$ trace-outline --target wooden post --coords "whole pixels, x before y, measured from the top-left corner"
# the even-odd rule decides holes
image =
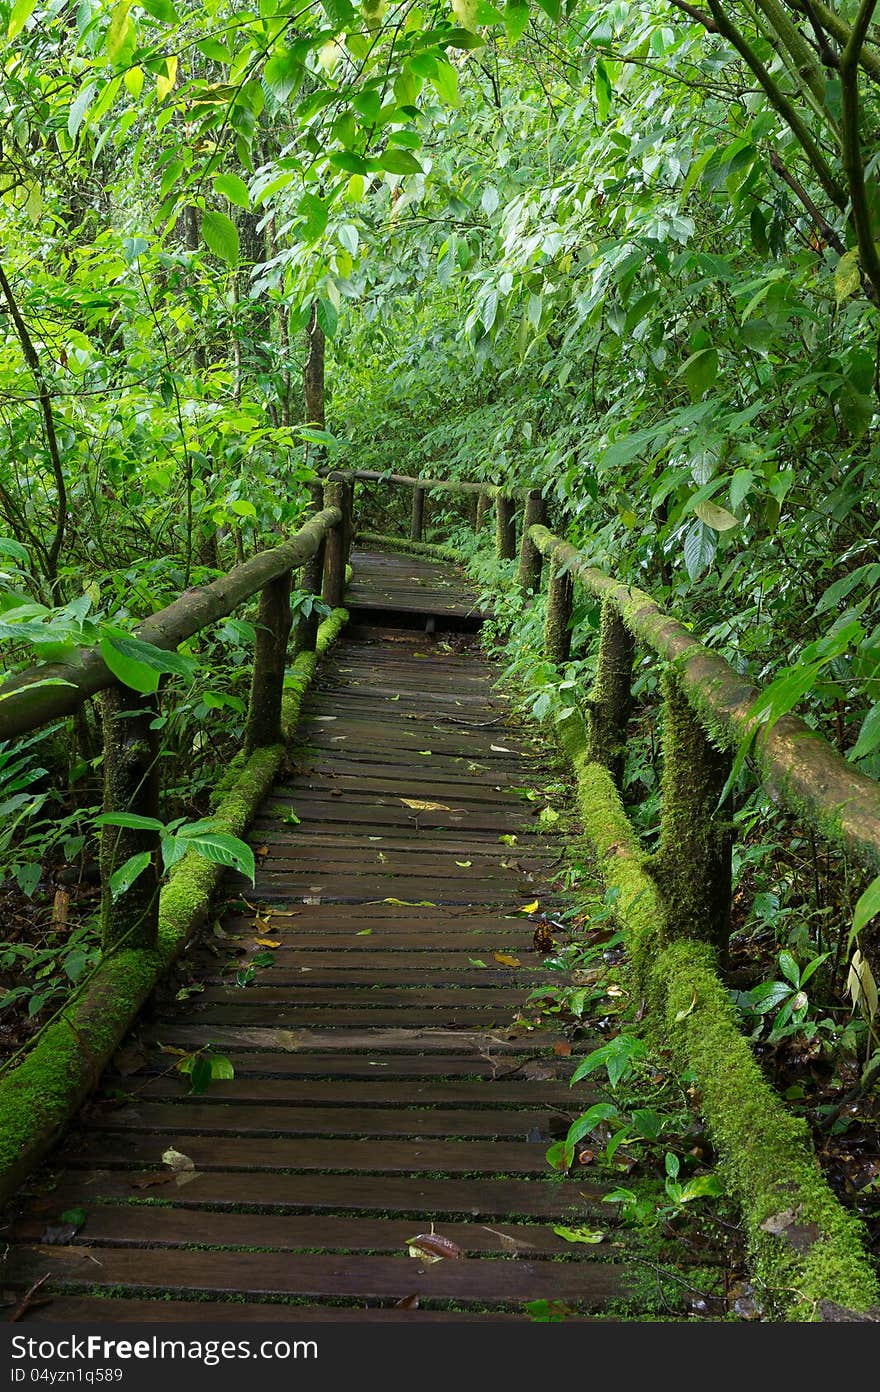
[[[425,489],[418,485],[413,491],[410,536],[411,541],[419,542],[422,540],[424,520],[425,502]]]
[[[541,585],[542,555],[529,537],[529,530],[532,525],[546,525],[546,505],[540,490],[529,491],[526,500],[522,529],[518,578],[519,587],[524,594],[537,593]]]
[[[157,948],[159,893],[159,831],[107,826],[102,829],[100,854],[102,946],[104,953],[117,948]],[[159,731],[152,727],[158,716],[158,700],[115,684],[101,695],[104,742],[104,813],[128,813],[151,818],[159,817]],[[127,890],[113,897],[110,884],[112,875],[134,856],[148,854],[150,861]]]
[[[326,536],[321,541],[316,551],[302,569],[300,582],[302,591],[319,599],[322,591],[325,558]],[[295,651],[314,651],[321,614],[313,608],[310,614],[301,616],[298,621],[294,643]],[[316,513],[324,506],[324,486],[317,480],[309,485],[309,489],[312,505]]]
[[[718,812],[718,803],[731,771],[731,757],[713,747],[674,676],[664,675],[662,806],[660,839],[657,851],[649,863],[650,871],[664,897],[667,913],[665,926],[667,939],[689,938],[711,943],[724,957],[729,939],[731,894],[732,823]]]
[[[485,519],[490,507],[490,499],[488,493],[480,491],[477,495],[475,530],[479,534],[485,525]]]
[[[245,753],[247,757],[258,748],[282,743],[281,713],[288,642],[292,620],[290,604],[291,571],[265,585],[260,595],[250,699],[245,734]]]
[[[602,606],[598,657],[595,681],[591,697],[589,729],[589,761],[601,764],[609,770],[618,788],[622,786],[626,749],[627,730],[632,701],[631,691],[634,656],[634,640],[613,602],[607,599]]]
[[[499,560],[510,560],[516,557],[515,503],[513,498],[502,493],[498,493],[495,500],[496,514],[496,555]]]
[[[479,526],[479,502],[482,495],[476,492],[470,492],[467,497],[467,516],[470,526],[473,531],[477,531]]]
[[[559,666],[570,657],[571,641],[570,625],[573,597],[573,589],[570,574],[566,571],[562,574],[556,560],[552,558],[550,566],[544,638],[544,646],[547,657]]]
[[[324,490],[324,505],[338,507],[343,515],[341,523],[329,532],[326,543],[322,596],[326,604],[333,610],[342,606],[345,590],[345,570],[347,561],[348,511],[348,497],[346,485],[341,474],[335,473],[330,475]]]

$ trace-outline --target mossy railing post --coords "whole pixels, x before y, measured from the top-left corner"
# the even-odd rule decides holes
[[[249,757],[256,749],[282,743],[281,715],[288,643],[292,622],[290,600],[292,576],[289,571],[270,582],[262,590],[260,596],[250,698],[245,733],[245,754]]]
[[[326,537],[322,537],[317,549],[303,568],[301,574],[301,585],[304,593],[320,598],[322,592],[326,545]],[[320,622],[320,613],[313,607],[310,613],[301,615],[298,621],[294,646],[297,651],[314,651]],[[320,482],[315,481],[310,485],[309,490],[313,508],[316,513],[320,511],[324,505],[324,488]]]
[[[667,906],[666,929],[668,939],[691,938],[712,944],[723,958],[726,953],[730,929],[732,824],[718,812],[718,803],[731,771],[731,756],[712,745],[676,678],[668,673],[664,675],[662,803],[661,826],[658,850],[649,863],[650,872],[662,893]]]
[[[329,477],[324,490],[324,506],[339,508],[342,514],[342,521],[329,531],[326,542],[322,597],[327,605],[333,610],[342,606],[345,589],[345,572],[347,561],[347,540],[349,532],[350,500],[345,480],[341,474],[335,473]]]
[[[527,493],[522,529],[518,577],[518,584],[523,594],[536,593],[540,589],[543,557],[531,539],[529,529],[535,525],[544,525],[546,521],[546,503],[540,490],[534,489]]]
[[[105,954],[116,947],[156,949],[158,941],[159,878],[159,831],[106,825],[102,830],[100,855],[102,948]],[[155,696],[139,694],[115,684],[102,693],[101,702],[104,738],[104,813],[129,814],[156,819],[159,815],[160,776],[159,767],[158,703]],[[134,856],[149,855],[149,862],[126,891],[112,895],[110,878]]]
[[[425,489],[419,486],[413,489],[410,535],[410,539],[418,543],[422,540],[424,522],[425,502]]]
[[[625,762],[627,729],[632,702],[631,688],[634,657],[634,638],[621,618],[614,601],[606,600],[602,606],[597,669],[590,704],[588,759],[608,768],[617,787],[621,789]]]
[[[495,502],[496,512],[496,555],[499,560],[513,560],[516,556],[515,500],[511,497],[500,492],[496,496]]]
[[[555,664],[560,665],[569,659],[571,646],[571,634],[570,627],[573,599],[573,588],[570,573],[563,569],[555,557],[551,557],[549,573],[544,638],[544,649],[547,656]]]
[[[490,508],[490,498],[488,492],[482,491],[476,495],[476,507],[475,530],[478,534],[482,531],[485,524],[485,520]]]
[[[481,494],[476,492],[468,493],[467,500],[467,519],[472,531],[476,532],[479,527],[479,505]]]

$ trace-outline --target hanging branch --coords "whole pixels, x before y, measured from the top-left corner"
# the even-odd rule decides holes
[[[878,0],[862,0],[850,37],[840,56],[839,66],[841,89],[842,161],[850,195],[852,224],[856,235],[861,268],[876,296],[880,297],[880,258],[877,251],[865,184],[861,149],[859,75],[859,56]]]
[[[50,393],[37,352],[13,294],[2,264],[0,262],[0,283],[22,350],[25,361],[34,379],[43,418],[47,448],[55,482],[57,495],[55,529],[52,541],[48,548],[40,548],[45,560],[45,566],[53,597],[57,597],[57,566],[64,540],[67,505],[67,493],[56,433]]]
[[[802,148],[824,191],[832,203],[843,212],[847,203],[846,193],[835,178],[821,150],[791,101],[776,82],[735,25],[728,17],[718,0],[707,0],[718,31],[737,51],[763,87],[771,104],[786,122]]]

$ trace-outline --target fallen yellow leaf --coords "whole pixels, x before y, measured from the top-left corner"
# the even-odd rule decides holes
[[[522,907],[517,911],[526,914],[532,914],[538,911],[539,907],[539,901],[536,900]]]
[[[263,937],[254,939],[255,944],[259,946],[274,949],[281,946],[281,941],[267,938],[261,938]]]
[[[519,967],[521,964],[520,960],[508,954],[497,952],[493,954],[495,960],[504,966],[513,967]]]

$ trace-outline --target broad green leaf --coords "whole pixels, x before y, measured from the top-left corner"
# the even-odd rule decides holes
[[[149,852],[145,851],[130,857],[111,875],[109,883],[111,897],[114,901],[129,890],[134,883],[150,864],[151,856]]]
[[[131,0],[120,0],[113,9],[105,40],[105,48],[106,56],[112,61],[116,59],[125,44],[132,26],[130,18]]]
[[[216,210],[206,210],[202,220],[202,236],[209,250],[220,259],[231,265],[237,264],[239,256],[239,234],[235,225],[228,216]]]
[[[175,25],[180,24],[181,20],[171,0],[137,0],[140,7],[161,23]]]
[[[243,180],[237,175],[233,173],[224,173],[214,177],[213,186],[215,193],[225,197],[234,204],[244,209],[249,209],[251,201],[249,189]]]
[[[851,759],[859,759],[875,753],[880,746],[880,703],[873,706],[866,716],[862,724],[856,744],[847,756]]]
[[[94,97],[97,87],[96,83],[88,83],[81,90],[71,106],[67,123],[67,129],[71,139],[75,139],[80,129],[87,111]]]
[[[246,843],[231,834],[204,830],[190,833],[185,826],[178,834],[178,840],[185,843],[187,849],[192,849],[209,861],[238,870],[254,882],[255,874],[255,864],[253,851]]]
[[[855,908],[851,933],[851,937],[858,933],[874,918],[880,913],[880,876],[877,876],[860,897]]]
[[[690,580],[695,581],[711,565],[717,550],[717,536],[714,530],[706,525],[703,521],[697,519],[687,530],[684,537],[683,551],[685,564]]]
[[[529,15],[529,6],[526,0],[507,0],[504,11],[504,24],[508,42],[512,45],[520,38],[528,23]]]
[[[861,282],[858,250],[854,248],[843,254],[838,261],[834,274],[834,285],[836,301],[838,305],[842,304],[849,296],[859,290]]]
[[[679,370],[678,375],[684,375],[693,400],[699,400],[703,393],[712,387],[717,377],[719,361],[717,349],[710,347],[700,350],[689,357]]]
[[[600,123],[605,123],[610,110],[612,97],[612,86],[604,63],[599,57],[596,61],[594,69],[594,87],[595,91],[597,116]]]
[[[298,234],[303,242],[312,243],[318,240],[323,234],[326,229],[328,221],[328,209],[326,204],[321,198],[307,192],[301,199],[297,207],[299,217]]]
[[[160,648],[132,635],[111,632],[110,637],[115,648],[121,655],[155,670],[157,673],[177,675],[187,679],[192,678],[198,668],[198,664],[192,659],[172,650]]]
[[[379,167],[386,172],[399,175],[404,175],[423,172],[421,164],[409,151],[402,149],[386,149],[377,159]]]
[[[7,38],[11,40],[17,36],[22,30],[36,7],[37,0],[17,0],[12,8],[7,30]]]
[[[338,325],[338,312],[329,300],[322,299],[318,301],[316,316],[319,325],[328,339],[334,339]]]
[[[133,813],[121,812],[117,813],[102,813],[95,818],[95,826],[109,826],[137,830],[164,831],[166,825],[158,819]]]
[[[160,673],[156,668],[129,656],[120,650],[115,639],[106,633],[101,636],[99,645],[102,657],[108,668],[120,682],[141,694],[152,694],[157,691]]]
[[[693,510],[695,515],[708,526],[718,532],[724,532],[739,526],[739,520],[726,509],[709,500],[698,503]]]

